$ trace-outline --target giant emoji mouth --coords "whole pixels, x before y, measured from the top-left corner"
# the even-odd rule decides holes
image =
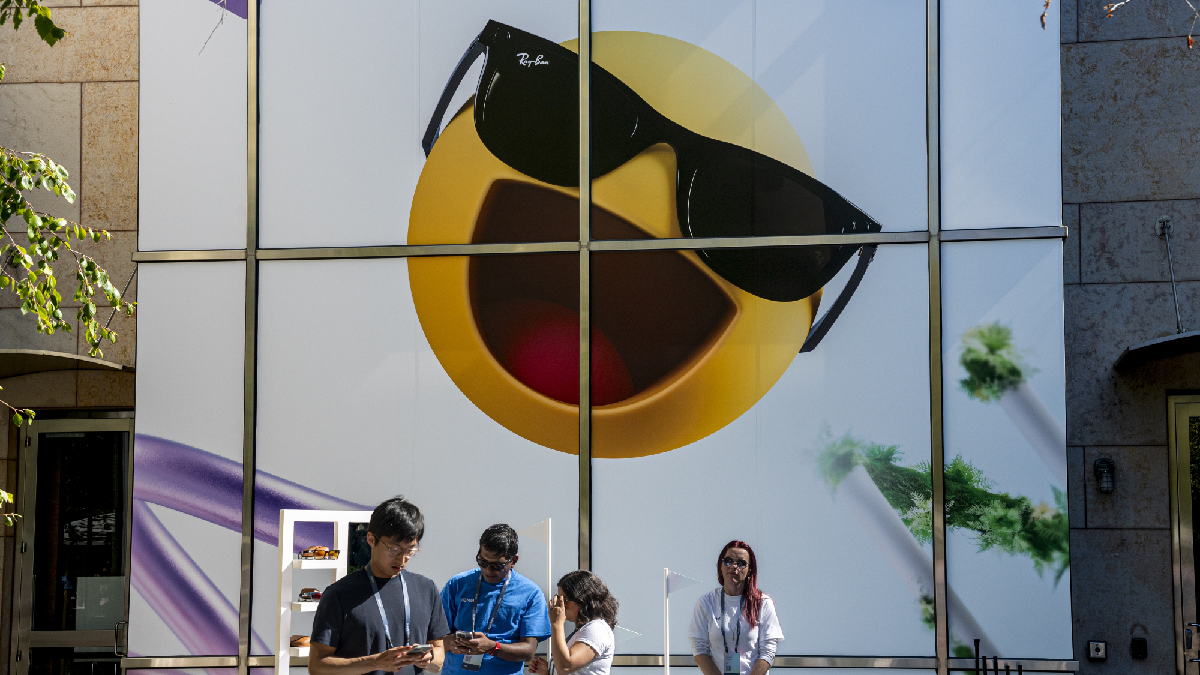
[[[611,405],[650,394],[685,372],[713,348],[738,311],[731,298],[709,275],[683,253],[674,251],[601,252],[592,255],[592,405]],[[471,259],[469,285],[475,323],[489,351],[511,376],[540,394],[568,404],[578,404],[579,260],[575,254],[535,254],[515,256],[478,256]],[[475,228],[474,243],[553,241],[578,240],[578,200],[570,195],[530,183],[500,180],[492,184]],[[592,229],[595,239],[646,239],[650,236],[633,224],[593,204]]]

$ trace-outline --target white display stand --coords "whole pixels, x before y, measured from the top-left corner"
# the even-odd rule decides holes
[[[370,521],[372,511],[336,511],[285,509],[280,511],[279,552],[278,612],[275,651],[275,675],[288,675],[291,658],[303,659],[302,663],[307,663],[309,647],[290,647],[292,612],[315,612],[318,602],[297,602],[299,589],[293,588],[293,569],[327,569],[332,571],[331,584],[346,575],[349,556],[350,532],[350,523],[366,523]],[[325,522],[334,524],[334,538],[332,548],[341,551],[337,560],[295,560],[293,550],[295,524],[300,522]]]

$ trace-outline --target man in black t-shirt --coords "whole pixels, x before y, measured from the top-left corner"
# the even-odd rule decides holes
[[[371,559],[368,566],[339,580],[325,590],[315,614],[310,642],[309,671],[311,675],[380,675],[398,671],[403,675],[415,675],[417,670],[439,673],[444,656],[441,639],[449,630],[437,587],[431,579],[403,569],[419,549],[419,542],[424,532],[424,521],[420,510],[401,496],[380,503],[373,512],[368,527],[367,542],[371,549]],[[422,652],[414,646],[432,644],[432,649]]]

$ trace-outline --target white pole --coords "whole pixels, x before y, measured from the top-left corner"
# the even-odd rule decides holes
[[[1067,469],[1065,456],[1066,444],[1065,430],[1033,389],[1026,382],[1022,382],[1017,388],[1006,391],[1001,395],[999,402],[1001,407],[1049,469],[1060,487],[1066,487]]]
[[[838,502],[853,513],[863,528],[915,597],[934,596],[933,564],[921,546],[872,480],[862,465],[856,467],[842,479],[837,488]],[[998,650],[954,590],[947,587],[948,622],[951,635],[966,643],[975,638],[981,639],[982,653],[999,654]]]
[[[552,557],[551,518],[546,518],[546,567],[547,593],[553,595],[555,588],[552,584],[552,576],[551,567]],[[549,664],[553,663],[551,651],[551,640],[547,640],[546,647],[546,658],[549,669]]]
[[[664,675],[669,675],[670,640],[669,635],[669,613],[668,568],[663,568],[663,604],[664,610],[663,614],[664,618],[664,653],[663,657]]]

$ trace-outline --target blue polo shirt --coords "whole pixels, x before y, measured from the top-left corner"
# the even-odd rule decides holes
[[[490,639],[503,643],[513,643],[522,638],[535,637],[540,641],[551,635],[547,603],[543,592],[536,584],[513,569],[508,586],[490,631],[485,630],[504,583],[491,584],[484,580],[480,585],[475,627],[471,626],[476,586],[482,571],[477,568],[452,577],[441,591],[441,599],[451,633],[458,631],[470,631],[485,632]],[[522,671],[525,663],[507,661],[495,656],[485,655],[478,675],[514,675]],[[447,648],[442,675],[457,675],[462,672],[463,655],[450,654]]]

